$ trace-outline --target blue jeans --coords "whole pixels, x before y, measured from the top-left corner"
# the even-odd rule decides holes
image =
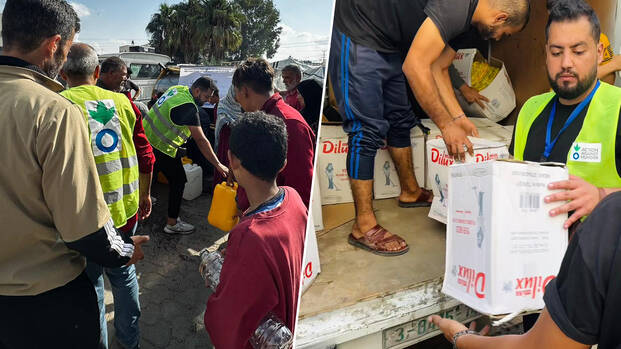
[[[104,284],[103,275],[104,271],[108,278],[111,286],[114,302],[114,324],[116,332],[116,337],[123,346],[129,349],[135,348],[139,342],[139,328],[138,323],[140,315],[139,288],[134,265],[115,268],[105,268],[91,261],[87,260],[86,272],[94,286],[97,296],[99,308],[101,333],[100,348],[104,349],[108,349],[107,332],[107,325],[105,319],[104,290]],[[134,234],[137,228],[137,223],[133,229],[130,235]]]

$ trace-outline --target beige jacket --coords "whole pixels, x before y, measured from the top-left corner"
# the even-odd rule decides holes
[[[66,284],[80,274],[85,266],[85,259],[78,252],[68,249],[64,242],[75,241],[100,229],[110,218],[99,182],[86,127],[81,110],[56,92],[63,90],[61,85],[45,76],[29,69],[9,66],[0,66],[0,158],[2,162],[0,173],[0,295],[35,295]]]

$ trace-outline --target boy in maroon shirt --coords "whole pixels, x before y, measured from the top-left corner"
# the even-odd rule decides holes
[[[289,186],[296,190],[307,208],[309,204],[313,171],[315,140],[315,135],[305,120],[299,112],[285,102],[279,94],[273,92],[273,85],[274,71],[267,61],[261,58],[250,58],[240,64],[233,76],[232,83],[235,89],[235,98],[245,112],[251,112],[260,110],[280,118],[284,121],[288,135],[288,149],[286,167],[278,174],[277,181],[278,186]],[[238,205],[241,210],[245,210],[248,206],[244,191],[240,190],[238,194]]]
[[[277,175],[286,166],[287,152],[287,129],[282,119],[262,112],[247,113],[232,125],[228,155],[230,166],[240,186],[246,189],[249,205],[238,224],[229,234],[228,244],[216,292],[209,298],[204,318],[205,326],[216,348],[251,348],[248,340],[268,314],[276,315],[294,334],[301,275],[307,217],[307,209],[296,191],[289,187],[278,187],[276,181]]]

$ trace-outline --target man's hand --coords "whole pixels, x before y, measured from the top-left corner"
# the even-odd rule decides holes
[[[478,129],[476,127],[470,120],[470,119],[464,116],[456,120],[455,123],[461,127],[463,129],[467,136],[471,136],[478,137],[479,135]]]
[[[144,235],[137,235],[130,237],[133,241],[134,245],[134,252],[130,260],[126,265],[127,266],[134,264],[140,260],[144,259],[144,253],[143,253],[141,245],[149,241],[151,237]]]
[[[465,159],[465,153],[464,146],[466,146],[469,154],[473,156],[473,145],[467,137],[468,134],[464,128],[459,123],[458,125],[459,120],[451,122],[441,130],[443,138],[448,150],[449,154],[455,158],[455,160],[462,161]],[[472,126],[476,132],[476,127]],[[465,117],[460,118],[465,120]],[[467,122],[471,124],[468,120]]]
[[[471,87],[464,83],[459,89],[463,96],[469,104],[475,103],[475,102],[483,109],[485,109],[485,104],[482,102],[489,102],[489,99],[482,95],[475,89]]]
[[[553,190],[566,190],[564,191],[552,194],[544,198],[546,203],[550,203],[560,201],[566,202],[565,204],[554,209],[549,212],[552,217],[574,211],[574,212],[563,225],[566,230],[575,222],[585,216],[589,215],[601,199],[600,190],[595,186],[576,176],[570,175],[569,180],[565,180],[548,184],[548,189]]]
[[[139,220],[143,220],[149,217],[152,209],[152,204],[150,195],[145,195],[147,196],[141,196],[139,200],[139,207],[138,216]]]
[[[141,94],[142,91],[139,87],[138,91],[137,89],[132,99],[134,102]]]
[[[476,329],[476,321],[471,322],[469,328],[462,324],[454,320],[443,318],[437,315],[433,315],[428,318],[429,322],[437,326],[444,335],[447,340],[452,343],[454,335],[462,331],[468,330],[475,331]],[[489,333],[491,329],[489,325],[486,325],[478,334],[482,336],[486,336]]]
[[[218,163],[218,164],[215,168],[223,178],[227,178],[229,173],[229,169],[224,165],[222,163]]]

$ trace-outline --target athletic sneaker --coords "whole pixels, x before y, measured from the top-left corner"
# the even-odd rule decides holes
[[[170,234],[190,234],[194,232],[195,227],[192,225],[188,223],[184,222],[179,218],[177,218],[177,222],[176,224],[171,226],[167,224],[164,229],[164,232]]]

